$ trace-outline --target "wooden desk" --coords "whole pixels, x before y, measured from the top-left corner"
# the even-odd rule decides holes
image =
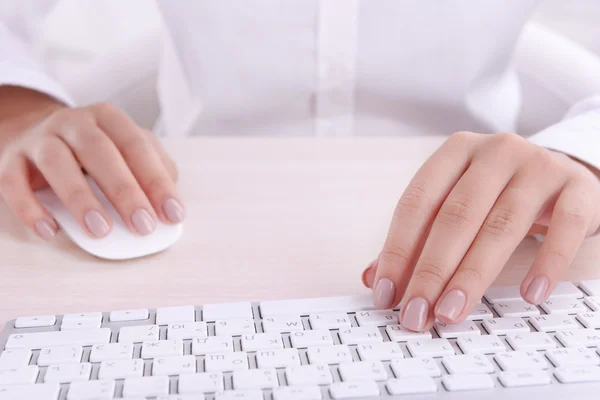
[[[0,204],[0,324],[15,316],[78,311],[108,311],[114,309],[226,301],[245,299],[253,300],[366,293],[359,279],[362,270],[381,248],[396,201],[415,171],[444,138],[419,138],[389,139],[180,139],[165,143],[179,165],[181,173],[181,188],[188,210],[184,236],[174,247],[159,255],[128,262],[104,262],[88,255],[63,238],[47,245],[29,232]],[[577,279],[600,276],[600,239],[586,241],[567,279]],[[532,261],[539,243],[529,238],[520,247],[499,279],[502,283],[519,281]]]

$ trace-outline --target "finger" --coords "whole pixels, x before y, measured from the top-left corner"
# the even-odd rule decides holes
[[[52,217],[36,198],[29,184],[28,177],[28,168],[27,161],[23,156],[19,155],[8,159],[0,168],[0,195],[4,200],[8,207],[24,224],[35,232],[44,240],[50,240],[54,238],[58,230],[58,226]]]
[[[581,244],[586,236],[597,229],[597,224],[592,222],[595,217],[594,212],[594,206],[595,196],[591,195],[589,186],[580,182],[570,181],[565,187],[555,204],[549,229],[545,240],[530,270],[521,285],[521,295],[527,302],[537,305],[544,301],[571,264]]]
[[[175,184],[178,180],[178,170],[176,164],[159,141],[159,139],[152,134],[152,132],[143,130],[146,136],[151,142],[155,150],[161,159],[168,173]]]
[[[439,148],[419,170],[415,175],[402,195],[396,207],[385,243],[379,257],[379,264],[374,282],[373,300],[376,307],[383,309],[393,307],[400,301],[413,269],[414,265],[424,243],[432,221],[443,201],[467,168],[470,162],[478,138],[475,134],[463,133],[453,135],[443,146]]]
[[[540,166],[534,169],[526,168],[518,172],[504,190],[485,219],[475,239],[435,305],[435,316],[443,323],[456,323],[462,321],[481,298],[485,290],[491,285],[527,232],[548,199],[554,197],[564,183],[559,173],[553,174],[554,179],[544,179],[548,171]]]
[[[111,231],[111,221],[91,189],[81,170],[79,165],[72,152],[62,140],[54,136],[44,138],[27,154],[30,160],[39,170],[55,193],[79,222],[86,232],[93,237],[104,237]]]
[[[363,272],[361,276],[362,283],[368,288],[372,288],[372,287],[376,272],[378,263],[378,259],[376,259],[371,262]]]
[[[95,111],[99,127],[106,132],[118,148],[130,169],[149,199],[160,219],[168,223],[181,223],[185,217],[185,211],[177,193],[175,182],[171,178],[154,146],[145,133],[128,117],[113,106],[104,104],[96,106]]]
[[[78,121],[62,127],[58,135],[66,142],[87,172],[93,178],[131,231],[140,235],[148,235],[155,230],[157,217],[149,200],[133,175],[118,149],[108,136],[93,123]]]

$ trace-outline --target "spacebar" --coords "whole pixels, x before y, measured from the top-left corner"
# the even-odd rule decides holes
[[[358,296],[332,297],[290,300],[266,301],[259,303],[262,318],[280,315],[307,315],[315,313],[334,312],[339,311],[348,312],[352,312],[370,310],[374,309],[372,297],[368,295]]]
[[[98,344],[110,343],[111,333],[110,328],[101,328],[99,329],[93,329],[60,331],[13,334],[10,335],[6,344],[6,349],[22,348],[39,349],[47,347],[72,345],[87,346]]]

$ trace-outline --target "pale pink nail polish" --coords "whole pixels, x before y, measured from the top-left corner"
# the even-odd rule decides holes
[[[395,295],[395,285],[390,279],[386,278],[381,278],[377,283],[373,292],[373,303],[377,309],[385,309],[389,308],[393,306],[392,302],[393,302]]]
[[[45,220],[40,220],[35,223],[35,229],[38,235],[45,240],[52,240],[56,235],[56,230],[54,226],[47,221]]]
[[[539,276],[532,280],[525,294],[525,300],[530,303],[536,305],[542,303],[545,299],[549,284],[549,279],[545,276]]]
[[[153,232],[156,226],[154,219],[148,211],[144,209],[138,209],[133,213],[131,218],[132,224],[135,230],[141,235],[147,235]]]
[[[403,327],[409,330],[414,331],[421,331],[423,330],[428,317],[429,305],[427,301],[423,298],[415,297],[408,302],[405,308],[403,317],[402,322]]]
[[[108,234],[110,230],[110,227],[108,223],[101,213],[95,210],[91,210],[86,213],[84,217],[84,221],[88,230],[96,237],[102,237]]]
[[[438,308],[437,313],[438,317],[443,317],[450,321],[454,321],[462,312],[465,306],[466,302],[466,296],[463,291],[455,289],[447,293],[440,304]]]
[[[179,201],[174,198],[170,198],[164,202],[163,207],[163,211],[168,220],[173,223],[177,223],[182,222],[185,216],[184,208]]]

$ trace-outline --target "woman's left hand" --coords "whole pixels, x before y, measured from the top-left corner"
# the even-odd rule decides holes
[[[466,132],[460,132],[451,136],[424,164],[415,175],[398,202],[384,246],[378,257],[363,274],[363,282],[373,289],[374,304],[379,308],[391,308],[400,303],[400,322],[406,329],[422,332],[431,328],[436,318],[445,323],[457,323],[463,320],[493,282],[523,238],[533,231],[544,233],[546,237],[533,264],[521,285],[521,295],[528,303],[537,304],[543,302],[570,265],[584,238],[596,232],[600,224],[600,179],[587,167],[563,154],[541,148],[514,134],[485,135]]]

